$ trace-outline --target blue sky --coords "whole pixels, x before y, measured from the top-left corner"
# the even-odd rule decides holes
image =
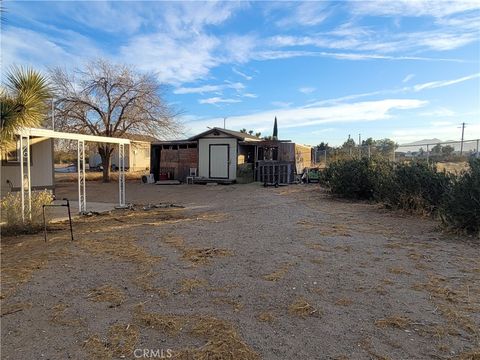
[[[1,34],[2,69],[14,64],[30,65],[42,69],[58,65],[71,69],[94,57],[103,57],[119,63],[131,64],[141,71],[156,73],[160,81],[168,85],[165,97],[172,104],[183,111],[182,122],[186,136],[205,130],[207,126],[222,126],[224,116],[229,129],[245,128],[271,135],[274,116],[278,117],[280,137],[311,145],[324,141],[334,144],[341,144],[348,135],[379,138],[390,137],[401,143],[430,138],[459,139],[459,123],[467,121],[466,138],[480,138],[480,1],[383,1],[293,2],[108,2],[90,1],[34,2],[6,1],[4,5],[7,11]]]

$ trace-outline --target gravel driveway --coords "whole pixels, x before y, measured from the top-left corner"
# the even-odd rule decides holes
[[[75,242],[70,242],[66,225],[57,225],[46,245],[42,234],[2,238],[2,359],[91,359],[173,357],[181,359],[470,359],[480,355],[480,252],[478,240],[442,233],[437,222],[383,209],[376,205],[332,199],[316,185],[263,188],[257,184],[222,186],[159,186],[128,183],[127,199],[136,204],[135,210],[116,210],[107,214],[77,219],[74,224]],[[112,202],[118,190],[117,184],[88,182],[86,200]],[[61,183],[56,196],[75,199],[76,183]],[[143,208],[147,204],[181,204],[184,208]]]

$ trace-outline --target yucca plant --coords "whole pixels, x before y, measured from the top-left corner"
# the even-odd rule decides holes
[[[48,101],[52,96],[50,85],[48,79],[39,72],[31,68],[13,66],[6,75],[6,82],[2,86],[0,90],[1,133],[0,134],[0,149],[4,149],[12,144],[14,140],[16,131],[24,127],[38,127],[44,119],[48,111]]]

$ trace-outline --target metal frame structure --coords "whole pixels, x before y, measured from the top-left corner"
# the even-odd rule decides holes
[[[32,206],[31,201],[31,188],[30,155],[30,137],[21,135],[19,139],[20,151],[20,164],[21,186],[21,194],[22,216],[22,221],[25,222],[26,214],[31,221],[31,210]],[[28,193],[28,204],[25,204],[25,191],[29,192]]]
[[[99,143],[111,143],[119,145],[119,207],[126,207],[125,184],[125,145],[130,145],[130,140],[119,138],[59,132],[53,130],[36,128],[25,128],[18,131],[20,150],[20,175],[22,180],[21,186],[22,219],[24,222],[27,218],[31,218],[31,170],[30,147],[30,137],[39,137],[55,139],[77,140],[77,152],[78,191],[79,213],[83,213],[87,212],[85,172],[86,165],[85,150],[85,142],[89,141]]]
[[[78,195],[79,213],[86,213],[86,202],[85,169],[85,142],[82,140],[78,140],[77,153],[77,161],[78,183]]]
[[[124,207],[126,206],[125,199],[125,153],[124,155],[125,149],[125,144],[119,144],[119,181],[118,179],[119,185],[119,207]]]

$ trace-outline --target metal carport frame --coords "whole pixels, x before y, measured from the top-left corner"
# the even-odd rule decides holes
[[[17,132],[20,142],[20,160],[22,217],[24,221],[27,216],[31,219],[31,185],[30,162],[30,137],[40,137],[54,139],[64,139],[77,141],[77,160],[79,213],[85,213],[87,210],[86,193],[85,178],[85,142],[110,143],[119,144],[119,207],[126,207],[125,186],[125,145],[130,144],[130,140],[121,138],[99,136],[79,134],[63,132],[58,132],[53,130],[37,128],[24,128]],[[29,195],[25,199],[25,193]]]

